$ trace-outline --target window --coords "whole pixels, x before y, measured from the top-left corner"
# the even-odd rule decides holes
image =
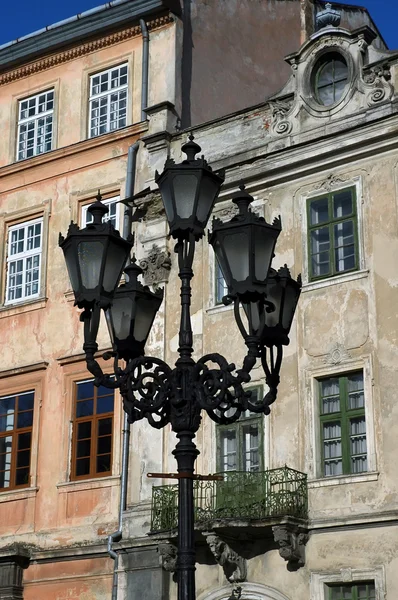
[[[54,94],[54,90],[53,89],[19,101],[18,114],[18,131],[17,160],[23,160],[52,150],[53,130]]]
[[[26,300],[40,296],[40,289],[41,257],[42,251],[42,237],[43,219],[41,218],[9,227],[8,238],[7,271],[5,304]]]
[[[222,304],[222,298],[228,294],[228,289],[220,266],[218,261],[215,256],[215,304]]]
[[[345,190],[337,191],[308,201],[308,215],[309,233],[308,237],[309,249],[309,270],[311,280],[333,276],[358,269],[358,244],[357,221],[355,188],[350,188]]]
[[[246,411],[235,424],[227,425],[221,425],[217,426],[217,435],[218,461],[217,470],[221,472],[230,471],[244,471],[249,472],[262,471],[264,467],[263,460],[263,422],[262,415]],[[260,394],[261,390],[258,388],[252,390],[252,402]]]
[[[376,600],[375,582],[369,582],[367,583],[358,583],[338,584],[328,585],[327,588],[329,593],[326,598],[326,600]]]
[[[0,397],[0,491],[29,486],[30,478],[30,464],[34,401],[34,391],[21,393]]]
[[[114,391],[102,386],[96,388],[92,379],[75,383],[75,395],[73,421],[72,456],[72,467],[71,480],[111,475],[112,467],[112,451],[114,403]]]
[[[316,98],[319,103],[325,106],[331,106],[341,99],[347,86],[348,78],[348,67],[346,62],[342,56],[336,52],[332,54],[328,54],[319,61],[314,71],[314,89]]]
[[[110,221],[117,230],[120,226],[120,209],[119,196],[101,201],[103,204],[108,207],[109,211],[103,218],[103,222],[107,222]],[[93,221],[92,215],[88,212],[88,208],[91,203],[86,205],[82,206],[81,223],[81,227],[85,227],[85,226]]]
[[[126,126],[127,122],[128,69],[127,64],[124,64],[96,74],[90,77],[89,120],[89,138],[93,137],[119,129]]]
[[[357,372],[343,376],[319,380],[320,398],[320,410],[323,476],[331,476],[361,473],[367,471],[367,451],[363,372]]]

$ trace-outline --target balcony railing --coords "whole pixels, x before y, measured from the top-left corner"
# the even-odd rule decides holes
[[[303,519],[307,518],[307,474],[286,467],[259,472],[229,472],[221,473],[224,477],[224,481],[194,481],[195,513],[195,525],[202,526],[218,520],[242,520],[246,521],[259,520],[269,520],[289,516]],[[151,531],[155,532],[171,530],[177,528],[178,492],[178,485],[153,486],[152,497]]]

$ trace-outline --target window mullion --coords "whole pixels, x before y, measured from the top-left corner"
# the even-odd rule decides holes
[[[350,444],[349,427],[348,408],[347,404],[348,400],[347,393],[347,377],[339,378],[340,397],[342,420],[342,444],[343,466],[343,473],[348,474],[351,472],[351,461]]]
[[[335,257],[334,246],[335,242],[334,233],[333,207],[333,195],[331,192],[328,196],[329,225],[330,252],[329,261],[329,271],[332,276],[336,274]]]

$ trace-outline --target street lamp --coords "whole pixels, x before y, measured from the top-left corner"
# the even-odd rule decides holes
[[[163,297],[163,292],[152,292],[137,280],[141,270],[134,262],[125,269],[127,282],[117,287],[132,244],[131,240],[122,240],[110,223],[102,224],[101,219],[106,209],[99,199],[88,209],[94,215],[94,223],[81,230],[72,223],[66,238],[60,237],[60,245],[64,252],[77,305],[84,309],[80,319],[84,322],[84,348],[88,368],[95,378],[95,384],[120,388],[125,410],[131,423],[144,418],[154,427],[161,428],[169,423],[179,439],[173,452],[177,460],[179,488],[178,503],[178,543],[177,566],[178,600],[195,600],[194,500],[193,491],[195,461],[199,453],[193,441],[200,425],[202,409],[217,423],[228,424],[237,420],[245,410],[268,414],[276,397],[282,358],[282,347],[290,342],[288,336],[301,288],[301,282],[293,280],[286,266],[277,272],[271,267],[276,241],[282,227],[279,217],[271,225],[250,209],[253,199],[242,186],[233,198],[239,213],[226,223],[214,218],[209,240],[217,256],[229,290],[224,303],[234,303],[234,315],[248,350],[241,369],[237,369],[218,353],[206,355],[196,361],[192,358],[193,338],[190,313],[192,268],[196,243],[202,238],[224,178],[224,172],[213,172],[203,156],[197,160],[196,155],[201,150],[191,135],[188,142],[181,147],[188,157],[180,165],[169,159],[162,174],[155,174],[161,192],[171,235],[175,238],[181,284],[181,313],[179,335],[179,356],[173,368],[158,358],[144,356],[144,349],[152,324]],[[98,347],[96,341],[101,308],[105,311],[113,347],[115,370],[113,378],[104,374],[94,356]],[[269,390],[263,399],[255,400],[243,386],[250,381],[250,373],[259,359],[262,365]],[[113,289],[109,290],[109,263],[113,264]],[[120,357],[126,361],[124,369],[119,366]],[[106,256],[106,248],[110,248],[111,256]]]

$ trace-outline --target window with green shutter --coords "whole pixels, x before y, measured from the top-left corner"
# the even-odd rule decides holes
[[[323,476],[334,476],[346,474],[355,474],[367,471],[367,453],[363,373],[357,372],[341,376],[319,380],[320,412]]]
[[[375,586],[374,582],[366,582],[364,583],[356,583],[354,584],[350,583],[346,584],[330,585],[327,586],[329,593],[326,600],[375,600],[376,598]]]
[[[237,422],[230,425],[218,425],[216,429],[217,433],[217,468],[218,472],[235,471],[255,472],[264,470],[263,451],[263,418],[261,414],[253,413],[249,411],[245,411]],[[255,399],[261,392],[261,388],[254,388],[250,390]]]
[[[343,273],[359,269],[356,199],[355,188],[347,188],[347,189],[329,193],[308,201],[308,235],[309,257],[309,274],[312,281],[337,275]]]

